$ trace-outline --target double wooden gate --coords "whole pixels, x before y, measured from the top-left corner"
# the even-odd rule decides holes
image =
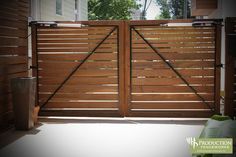
[[[208,117],[215,113],[219,113],[220,85],[220,42],[221,26],[215,21],[205,21],[198,26],[192,26],[192,20],[165,20],[163,21],[97,21],[75,22],[39,23],[32,25],[33,61],[34,74],[38,79],[38,90],[37,99],[39,104],[42,108],[41,115],[105,116],[167,117]]]

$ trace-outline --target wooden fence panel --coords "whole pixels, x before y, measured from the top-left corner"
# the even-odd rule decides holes
[[[1,94],[0,101],[0,130],[5,128],[13,118],[11,93],[10,86],[10,81],[12,78],[28,76],[27,68],[28,56],[27,42],[28,28],[28,23],[29,1],[11,0],[13,1],[0,1],[0,96]]]
[[[225,34],[226,38],[225,43],[225,115],[230,115],[228,116],[235,117],[236,115],[236,71],[235,65],[236,61],[235,53],[236,54],[235,50],[236,38],[236,18],[234,17],[235,18],[227,17],[225,23]],[[234,46],[234,50],[233,48],[232,46]]]

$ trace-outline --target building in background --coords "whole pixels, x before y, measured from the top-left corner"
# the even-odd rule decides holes
[[[88,20],[88,0],[31,0],[31,8],[30,14],[29,21],[84,21]],[[31,44],[31,38],[28,38],[28,49],[29,57],[33,56],[32,55]],[[29,34],[31,34],[30,27],[28,33]]]
[[[132,11],[131,20],[140,20],[141,18],[141,10],[139,9],[135,9],[133,10]]]
[[[83,21],[88,20],[88,0],[31,0],[31,20],[36,21]]]
[[[191,0],[191,15],[201,19],[201,18],[208,19],[213,19],[217,18],[225,20],[224,19],[227,17],[236,17],[236,13],[235,8],[236,4],[236,0]],[[222,28],[222,32],[221,37],[222,35],[221,46],[221,63],[224,64],[225,64],[225,28],[223,24]],[[223,94],[225,89],[225,83],[224,85],[225,79],[225,70],[223,67],[221,70],[221,90]]]
[[[221,18],[223,19],[227,17],[235,17],[236,15],[235,7],[236,5],[236,1],[234,0],[191,0],[191,15],[205,18]]]

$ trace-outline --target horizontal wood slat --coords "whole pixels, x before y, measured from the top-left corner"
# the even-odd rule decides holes
[[[118,95],[116,94],[85,94],[69,93],[58,93],[53,97],[52,101],[59,101],[64,100],[62,101],[68,100],[66,101],[75,100],[116,100],[118,99]],[[39,94],[40,99],[44,99],[44,100],[48,98],[51,95],[49,94]]]
[[[167,53],[162,53],[162,54],[166,59],[171,60],[191,60],[208,59],[214,59],[214,53],[177,53],[165,52]],[[132,56],[132,59],[135,60],[160,60],[160,57],[152,51],[152,53],[145,53],[140,52],[138,53],[134,52]]]
[[[138,86],[137,85],[133,85],[132,88],[132,92],[135,93],[167,93],[193,93],[193,92],[189,87],[185,86],[165,86],[167,85],[161,86],[146,86],[142,85]],[[213,93],[214,91],[214,86],[207,86],[195,85],[197,86],[193,86],[195,90],[199,92],[200,93]]]
[[[72,76],[89,76],[93,77],[92,76],[96,77],[103,76],[117,76],[117,70],[91,70],[89,69],[87,70],[82,69],[78,71]],[[69,73],[70,71],[68,70],[67,72],[63,71],[63,72],[59,70],[60,71],[56,71],[52,72],[49,68],[49,70],[40,70],[39,72],[39,76],[44,76],[51,77],[55,76],[66,77]]]
[[[174,70],[168,69],[152,69],[148,70],[147,68],[143,70],[134,70],[132,72],[132,76],[144,76],[148,77],[165,76],[170,76],[172,77],[177,75],[172,71]],[[214,69],[183,69],[179,69],[178,72],[183,76],[214,76]],[[167,67],[166,64],[165,67]],[[153,64],[155,64],[154,62]],[[134,68],[136,69],[136,67]]]
[[[10,1],[0,1],[0,132],[2,131],[1,129],[5,127],[9,127],[9,122],[13,120],[12,103],[11,93],[10,86],[10,82],[12,78],[20,77],[24,77],[28,76],[28,56],[27,40],[28,32],[28,25],[29,1],[23,0],[12,0]]]
[[[177,62],[177,61],[175,62],[171,61],[173,62],[168,62],[170,63],[176,68],[200,68],[204,67],[202,68],[207,68],[214,67],[214,61],[181,61]],[[153,68],[153,69],[158,68],[169,68],[169,66],[164,62],[163,61],[157,62],[148,61],[144,62],[140,61],[142,62],[133,62],[132,64],[134,67],[134,69]]]
[[[84,85],[75,85],[77,86],[71,85],[66,85],[62,87],[59,91],[60,94],[60,92],[63,93],[78,93],[95,92],[118,92],[118,88],[117,86],[113,86],[97,85],[88,85],[82,84]],[[42,92],[51,92],[51,93],[59,86],[55,85],[41,85],[43,86],[39,86],[39,91]]]
[[[151,103],[145,102],[147,103],[132,103],[132,108],[141,109],[187,109],[185,108],[190,109],[209,109],[204,103],[200,102],[193,102],[189,103],[187,102],[185,103],[181,102],[177,102],[169,103],[171,102],[165,103]],[[213,106],[212,102],[211,105]]]
[[[116,84],[118,83],[118,79],[116,78],[104,78],[106,77],[102,78],[98,77],[97,78],[93,77],[94,78],[90,77],[82,77],[84,78],[78,77],[72,77],[68,82],[67,84],[71,85],[86,84],[90,85],[94,85],[99,84],[97,85],[106,84]],[[65,78],[61,77],[62,78],[55,77],[51,77],[53,78],[46,77],[48,78],[39,78],[39,84],[49,84],[58,85],[63,82]]]
[[[90,37],[90,34],[88,39],[88,35],[84,34],[85,35],[81,35],[67,34],[68,35],[64,34],[60,35],[61,34],[57,35],[59,34],[47,35],[42,35],[42,34],[40,35],[39,33],[38,37],[41,38],[49,38],[47,39],[52,38],[52,39],[56,38],[71,39],[71,38],[76,39],[82,39],[86,40],[91,39],[96,40],[104,38],[106,35],[107,34],[101,35],[91,35]],[[109,39],[116,39],[116,36],[114,35],[112,36],[110,36]]]
[[[200,111],[195,109],[188,111],[184,110],[186,109],[173,110],[175,109],[165,110],[146,110],[148,111],[142,110],[137,110],[133,109],[132,111],[131,109],[129,116],[132,117],[165,117],[173,117],[184,118],[188,117],[193,118],[208,118],[212,116],[213,114],[210,110],[206,110]]]
[[[135,85],[175,85],[186,84],[179,78],[133,78],[132,80],[132,84]],[[187,81],[191,84],[200,84],[204,85],[209,84],[214,84],[214,78],[186,78]]]
[[[50,102],[44,107],[47,108],[79,108],[77,109],[81,108],[85,108],[83,109],[90,108],[98,109],[105,108],[118,108],[118,103],[106,102],[107,103],[101,102],[103,103],[99,102],[86,102],[88,103],[84,102]]]
[[[132,94],[132,101],[178,101],[200,101],[202,100],[193,93],[191,94]],[[214,95],[212,94],[199,94],[207,101],[213,101],[214,99]]]
[[[203,42],[207,43],[210,42],[208,43],[213,43],[215,42],[214,38],[160,38],[156,39],[148,39],[148,41],[152,44],[156,44],[165,43],[163,44],[172,43],[176,43],[180,44],[184,42],[185,43],[197,43],[201,42],[205,43]],[[132,39],[133,44],[139,44],[144,43],[145,45],[145,42],[140,38],[134,38],[136,39]]]
[[[71,69],[70,71],[78,65],[81,63],[79,62],[64,62],[63,64],[60,62],[39,62],[39,68],[46,69],[55,69],[53,68],[67,69],[67,68]],[[87,62],[82,65],[81,68],[116,68],[117,66],[117,62],[101,61],[99,62]]]
[[[40,54],[38,59],[44,61],[71,61],[78,60],[82,60],[89,54]],[[96,53],[92,54],[89,58],[89,60],[117,60],[117,53]]]
[[[214,43],[210,42],[204,42],[200,41],[202,42],[163,42],[153,43],[152,46],[160,48],[177,48],[188,47],[192,48],[197,47],[195,48],[208,47],[214,47]],[[133,48],[143,48],[145,47],[145,43],[144,42],[142,43],[137,43],[133,44]]]
[[[28,68],[26,64],[27,63],[23,63],[19,64],[7,65],[3,65],[1,66],[0,64],[0,76],[4,76],[5,75],[17,73],[27,71],[27,67]]]
[[[27,52],[27,47],[21,46],[17,47],[0,47],[0,55],[17,55],[20,56],[18,55],[22,56],[26,56]]]
[[[176,28],[171,27],[167,28],[159,27],[155,27],[143,28],[135,27],[140,33],[145,34],[159,34],[157,35],[162,34],[180,34],[178,33],[185,34],[204,33],[213,33],[214,35],[215,31],[214,29],[209,27],[207,28],[208,27],[202,28],[196,28],[186,27],[180,28],[176,27]]]
[[[27,56],[0,56],[0,66],[9,65],[15,64],[19,64],[26,63],[28,60]]]
[[[20,38],[10,38],[0,37],[0,40],[1,46],[27,46],[27,40]]]

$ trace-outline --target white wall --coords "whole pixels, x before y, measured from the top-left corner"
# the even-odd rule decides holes
[[[56,0],[41,0],[41,19],[39,20],[44,21],[66,21],[75,20],[75,11],[74,13],[75,7],[75,0],[62,0],[62,15],[57,15],[56,12]]]
[[[87,21],[88,19],[88,0],[78,0],[78,4],[77,2],[78,6],[78,13],[77,17],[78,21]]]
[[[73,20],[83,21],[88,20],[88,0],[77,0],[78,2],[78,14],[76,19],[75,8],[75,0],[62,0],[62,15],[57,15],[56,12],[56,0],[31,0],[31,16],[33,21],[75,21]]]
[[[56,0],[31,0],[31,16],[29,19],[32,21],[72,21],[76,20],[75,9],[75,0],[62,0],[62,15],[57,15],[56,12]],[[80,21],[84,21],[88,20],[88,4],[87,6],[88,1],[86,0],[78,0],[79,16],[77,16],[77,20]],[[31,43],[31,37],[29,37],[28,42],[28,52],[30,58],[32,56]],[[31,34],[30,27],[28,33],[29,34]]]

